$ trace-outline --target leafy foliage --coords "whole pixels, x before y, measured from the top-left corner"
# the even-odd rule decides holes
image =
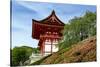
[[[95,13],[88,11],[87,11],[84,16],[80,17],[74,17],[74,19],[71,19],[68,24],[65,25],[63,33],[63,41],[62,39],[59,43],[59,48],[62,49],[68,47],[72,44],[74,44],[80,41],[81,41],[86,38],[89,37],[96,35],[96,13]]]
[[[34,48],[26,46],[21,46],[23,47],[16,47],[12,49],[14,50],[11,50],[11,57],[12,57],[11,61],[11,65],[14,66],[18,66],[23,65],[24,62],[29,59],[29,56],[33,53],[31,52],[38,53],[39,51],[39,49],[38,48]]]

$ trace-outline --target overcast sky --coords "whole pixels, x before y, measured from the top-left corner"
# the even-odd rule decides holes
[[[32,34],[32,19],[39,20],[41,20],[45,18],[51,14],[52,10],[55,10],[55,12],[58,17],[62,22],[67,23],[68,21],[76,16],[83,16],[87,10],[94,12],[96,11],[96,6],[92,5],[80,5],[70,4],[66,4],[50,3],[43,3],[39,2],[23,1],[15,1],[13,0],[12,3],[12,48],[16,46],[24,46],[22,45],[26,46],[37,47],[38,43],[38,40],[32,39],[31,34],[32,36],[31,32]]]

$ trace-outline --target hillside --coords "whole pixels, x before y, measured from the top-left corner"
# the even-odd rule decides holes
[[[69,47],[64,49],[52,54],[47,56],[48,57],[45,57],[38,61],[32,64],[32,65],[43,64],[56,64],[60,63],[58,64],[69,63],[84,62],[96,61],[96,36],[92,37],[91,37],[84,40],[80,42]]]

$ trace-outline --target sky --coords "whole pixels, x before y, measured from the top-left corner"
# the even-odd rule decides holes
[[[46,3],[40,2],[24,1],[17,1],[13,0],[12,2],[11,9],[12,7],[11,14],[11,20],[12,20],[11,24],[12,32],[11,31],[12,35],[12,43],[11,45],[13,49],[16,46],[24,46],[37,47],[38,43],[38,40],[32,38],[32,19],[39,20],[41,20],[45,18],[51,14],[52,10],[54,10],[57,16],[60,20],[66,24],[67,22],[68,24],[68,21],[76,16],[79,17],[84,15],[86,11],[89,11],[96,12],[96,6],[94,5],[84,5],[74,4],[70,4],[54,3]]]

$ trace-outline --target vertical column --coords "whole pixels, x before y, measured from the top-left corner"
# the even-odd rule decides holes
[[[40,52],[42,55],[43,51],[43,47],[41,42],[42,38],[42,35],[40,35],[39,44],[40,48]]]
[[[51,54],[53,51],[52,52],[53,48],[52,50],[53,46],[52,48],[53,42],[53,40],[51,38]]]
[[[42,43],[43,48],[42,51],[43,51],[42,55],[44,55],[44,54],[45,50],[44,52],[45,47],[44,44],[45,46],[44,41],[43,39],[43,45]]]
[[[43,35],[41,35],[40,39],[42,43],[41,44],[41,51],[42,57],[44,55],[45,49],[44,51],[45,47],[45,39]]]
[[[42,42],[40,47],[42,48],[40,49],[42,56],[43,54],[43,42]]]
[[[43,52],[43,47],[41,43],[40,49],[41,55]]]

